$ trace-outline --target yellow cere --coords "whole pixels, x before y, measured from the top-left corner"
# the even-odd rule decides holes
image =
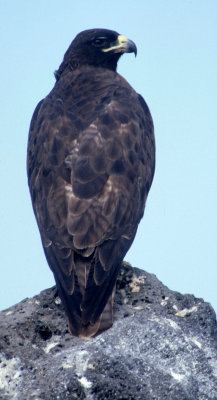
[[[119,35],[117,40],[119,44],[121,44],[126,43],[128,39],[124,36],[123,35]]]
[[[118,49],[122,46],[121,45],[125,44],[128,40],[125,36],[121,35],[118,35],[117,42],[116,42],[117,44],[106,49],[103,49],[103,52],[108,52],[113,50]]]

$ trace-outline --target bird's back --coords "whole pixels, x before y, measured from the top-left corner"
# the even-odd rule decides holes
[[[144,212],[145,203],[154,173],[154,139],[152,118],[145,102],[119,74],[105,69],[85,66],[74,71],[68,69],[63,73],[51,92],[36,108],[30,127],[27,166],[30,191],[34,210],[38,224],[46,257],[55,277],[60,296],[64,304],[69,321],[70,330],[75,336],[90,337],[111,326],[113,318],[112,309],[115,283],[119,268],[135,236],[138,224]]]

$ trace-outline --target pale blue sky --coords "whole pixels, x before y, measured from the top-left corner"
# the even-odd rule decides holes
[[[217,309],[217,98],[217,0],[188,0],[94,1],[58,1],[38,0],[0,1],[0,48],[1,60],[0,67],[1,85],[0,108],[0,161],[1,181],[0,200],[1,274],[0,309],[4,309],[25,298],[29,297],[54,284],[52,273],[46,263],[31,205],[26,176],[26,150],[29,125],[36,103],[52,89],[54,82],[53,72],[59,65],[67,48],[74,37],[81,30],[98,27],[114,29],[130,38],[137,44],[138,54],[136,59],[131,55],[125,55],[120,61],[118,70],[146,100],[151,110],[155,126],[157,150],[156,176],[147,203],[145,215],[140,225],[136,239],[126,258],[132,264],[155,274],[161,281],[172,289],[185,293],[192,293],[210,302]]]

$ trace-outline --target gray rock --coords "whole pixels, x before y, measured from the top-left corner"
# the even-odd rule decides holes
[[[209,304],[191,295],[182,295],[167,288],[153,275],[125,264],[121,269],[117,283],[117,291],[115,301],[115,321],[113,327],[96,338],[87,341],[70,336],[67,329],[65,315],[55,287],[44,291],[31,299],[26,299],[7,310],[0,312],[0,399],[35,400],[101,399],[184,400],[217,400],[217,329],[215,312]]]

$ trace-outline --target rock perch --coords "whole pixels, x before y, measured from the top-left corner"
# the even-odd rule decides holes
[[[114,322],[113,327],[94,339],[86,340],[75,338],[69,334],[62,305],[54,287],[46,290],[31,299],[27,299],[0,313],[0,400],[62,400],[81,399],[100,400],[108,399],[137,400],[217,400],[217,329],[215,312],[209,304],[191,295],[184,295],[170,290],[153,275],[126,264],[122,267],[117,282]]]

